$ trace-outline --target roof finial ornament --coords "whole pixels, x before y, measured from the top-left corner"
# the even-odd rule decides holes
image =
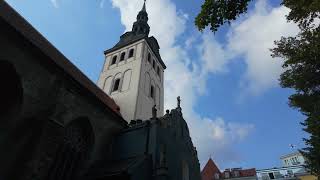
[[[146,11],[146,4],[145,6],[146,0],[144,0],[144,2],[143,6],[142,11]]]
[[[177,98],[177,107],[180,108],[181,106],[180,107],[181,101],[181,99],[179,95]]]

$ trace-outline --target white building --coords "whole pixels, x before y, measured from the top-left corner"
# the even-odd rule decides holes
[[[294,152],[296,153],[292,153],[279,157],[282,161],[283,165],[283,167],[276,167],[264,169],[261,169],[257,170],[257,176],[258,180],[282,179],[300,179],[297,177],[303,174],[308,174],[308,173],[304,166],[305,164],[305,159],[300,152]]]
[[[283,166],[288,167],[288,166],[301,165],[305,164],[305,159],[300,152],[293,152],[295,153],[291,153],[280,157],[280,158],[282,161],[283,162]]]
[[[148,23],[148,15],[144,4],[142,9],[137,16],[137,20],[133,25],[132,31],[124,33],[120,38],[120,41],[112,48],[105,51],[105,62],[97,84],[106,93],[113,98],[120,107],[120,111],[124,119],[128,121],[138,119],[146,120],[152,117],[152,108],[155,104],[157,111],[157,116],[162,116],[164,111],[164,89],[163,85],[165,65],[161,58],[159,51],[160,48],[157,41],[154,37],[148,37],[150,29]]]

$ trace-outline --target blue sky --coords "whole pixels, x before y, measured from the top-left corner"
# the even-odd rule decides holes
[[[288,144],[295,144],[299,148],[303,147],[302,138],[306,136],[300,124],[304,117],[296,110],[289,108],[287,99],[293,90],[279,88],[277,79],[282,71],[280,59],[271,59],[268,49],[273,47],[273,40],[278,39],[282,36],[295,35],[298,30],[295,24],[287,23],[285,19],[288,9],[279,5],[279,0],[258,0],[251,3],[248,13],[229,26],[224,26],[215,34],[206,30],[202,33],[198,32],[194,25],[193,20],[200,8],[202,1],[186,0],[182,1],[164,0],[148,0],[147,5],[151,34],[157,38],[161,47],[160,51],[163,59],[168,67],[165,73],[165,108],[174,108],[176,103],[176,96],[182,96],[182,104],[184,116],[188,123],[193,141],[197,147],[200,161],[203,166],[210,154],[220,168],[237,167],[254,168],[267,168],[281,165],[279,157],[284,154],[292,152]],[[121,34],[130,29],[138,12],[142,6],[143,0],[103,0],[85,1],[63,0],[6,0],[12,6],[57,48],[93,81],[97,81],[104,60],[103,51],[111,47],[118,41]]]

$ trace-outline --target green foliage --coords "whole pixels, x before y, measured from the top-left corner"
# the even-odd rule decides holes
[[[291,20],[299,24],[299,26],[301,29],[310,28],[310,24],[311,26],[315,19],[315,18],[319,18],[320,2],[319,0],[283,0],[282,5],[286,6],[287,7],[291,10],[287,18],[288,21],[292,21]]]
[[[288,37],[286,38],[282,37],[281,40],[275,42],[277,47],[271,50],[273,57],[280,57],[286,60],[283,65],[285,72],[281,74],[280,81],[280,85],[285,88],[293,88],[297,92],[289,97],[289,105],[294,108],[296,108],[304,114],[307,118],[302,124],[304,127],[304,131],[310,134],[310,138],[304,140],[307,147],[301,151],[308,160],[307,162],[307,166],[313,174],[320,176],[320,27],[312,29],[311,28],[302,30],[296,37]]]
[[[320,0],[283,0],[281,4],[291,9],[286,20],[296,22],[300,29],[300,33],[295,37],[282,37],[279,41],[275,41],[276,47],[272,50],[272,57],[279,57],[285,60],[283,66],[285,71],[281,74],[280,81],[280,85],[284,88],[290,88],[295,89],[295,93],[289,97],[289,105],[297,109],[307,117],[302,124],[304,128],[303,130],[310,134],[310,138],[304,139],[306,146],[301,151],[308,160],[307,165],[312,174],[316,175],[320,180],[320,25]],[[247,11],[248,3],[252,0],[205,0],[200,13],[195,19],[195,23],[200,32],[208,26],[215,33],[221,25],[229,23]]]
[[[231,21],[236,19],[239,15],[246,12],[247,10],[248,2],[252,0],[205,0],[204,5],[203,3],[201,11],[198,15],[195,20],[195,24],[201,32],[207,26],[210,24],[210,28],[213,32],[217,31],[219,27],[226,23],[230,23]]]

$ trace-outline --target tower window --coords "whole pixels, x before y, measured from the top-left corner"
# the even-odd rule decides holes
[[[115,64],[117,60],[117,56],[114,56],[112,60],[111,65]]]
[[[151,54],[149,52],[148,55],[147,59],[150,64],[151,62]]]
[[[134,53],[134,49],[131,49],[129,52],[129,58],[133,57]]]
[[[120,80],[120,79],[116,79],[114,83],[113,90],[114,91],[112,92],[117,91],[119,90]]]
[[[155,86],[151,85],[150,92],[150,97],[154,99],[155,97],[154,87]]]
[[[158,65],[157,69],[157,73],[160,77],[160,69]]]
[[[153,60],[153,67],[155,70],[155,60]]]
[[[124,51],[121,55],[120,60],[121,61],[123,61],[125,58],[125,53]]]

